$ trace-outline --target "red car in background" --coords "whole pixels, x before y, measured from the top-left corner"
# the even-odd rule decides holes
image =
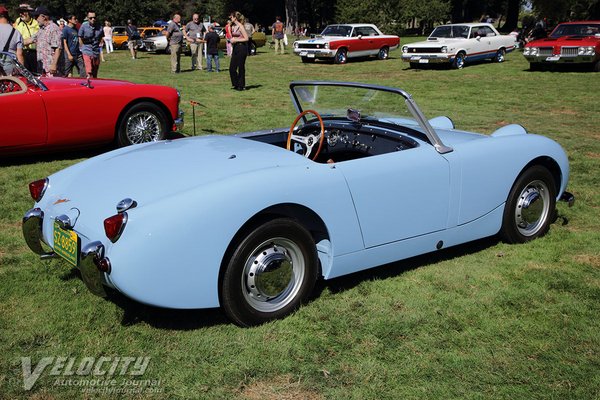
[[[600,21],[580,21],[576,22],[567,22],[559,24],[552,32],[549,37],[532,41],[527,44],[524,49],[523,54],[530,64],[530,70],[538,70],[545,66],[559,64],[589,64],[595,72],[600,72]]]
[[[308,39],[295,41],[293,45],[295,54],[300,56],[303,62],[312,62],[316,59],[327,59],[332,60],[337,64],[345,64],[349,58],[360,57],[375,56],[380,59],[387,59],[389,56],[389,51],[398,48],[400,40],[399,36],[391,35],[384,35],[375,25],[369,24],[336,24],[334,25],[329,25],[322,31],[321,35]]]
[[[0,156],[88,147],[114,142],[119,146],[161,140],[169,133],[181,128],[183,124],[183,114],[179,109],[180,95],[176,89],[164,86],[137,84],[119,80],[42,77],[33,74],[15,60],[11,54],[0,52],[0,113],[3,122],[0,131]]]

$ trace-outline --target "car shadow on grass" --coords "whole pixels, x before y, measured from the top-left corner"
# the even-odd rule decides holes
[[[0,161],[0,166],[18,166],[42,163],[48,163],[57,161],[74,160],[78,160],[84,158],[90,158],[114,149],[114,146],[110,145],[104,145],[93,148],[74,150],[60,151],[49,153],[32,154],[19,156],[18,155],[3,157]]]

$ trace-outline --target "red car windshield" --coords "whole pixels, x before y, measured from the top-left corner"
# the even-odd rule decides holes
[[[600,35],[600,24],[593,24],[584,23],[580,24],[564,24],[560,25],[551,33],[550,37],[554,38],[558,38],[564,36],[587,36]]]

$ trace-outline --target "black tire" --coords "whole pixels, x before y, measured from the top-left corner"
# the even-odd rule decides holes
[[[408,63],[410,64],[410,68],[415,69],[419,68],[419,63],[412,62]]]
[[[167,118],[162,110],[155,104],[148,102],[140,102],[130,107],[123,116],[119,124],[117,132],[117,144],[121,147],[129,145],[154,141],[163,139],[168,131],[168,123]]]
[[[334,57],[334,63],[337,64],[343,64],[347,63],[347,50],[343,48],[339,48]]]
[[[380,60],[384,60],[388,59],[389,55],[389,49],[386,45],[379,50],[377,57]]]
[[[221,306],[228,317],[238,326],[249,326],[258,325],[271,320],[284,317],[297,309],[310,294],[317,279],[318,261],[315,243],[309,232],[293,219],[281,218],[264,223],[253,230],[238,243],[225,267],[220,284],[220,294]]]
[[[504,48],[500,48],[496,53],[493,59],[494,62],[501,63],[505,61],[505,58],[506,52]]]
[[[461,51],[456,55],[454,60],[452,64],[452,68],[457,69],[461,69],[464,67],[465,63],[465,53]]]
[[[555,181],[551,173],[545,167],[537,165],[526,169],[516,180],[509,194],[505,207],[500,235],[503,240],[508,243],[524,243],[542,236],[546,234],[553,220],[555,213],[557,191]]]
[[[314,63],[315,59],[316,58],[311,58],[303,56],[302,55],[301,59],[303,63]]]
[[[594,64],[593,65],[593,71],[596,72],[600,72],[600,59]]]

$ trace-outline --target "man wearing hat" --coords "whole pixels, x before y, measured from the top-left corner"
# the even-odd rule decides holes
[[[58,66],[61,53],[61,41],[62,33],[58,25],[51,20],[48,8],[44,6],[40,6],[35,9],[34,15],[40,27],[40,29],[35,38],[37,49],[38,72],[48,76],[55,76],[58,72]]]
[[[28,4],[24,3],[19,5],[18,11],[19,15],[14,24],[15,29],[20,33],[23,39],[23,56],[25,61],[24,64],[26,68],[33,72],[37,72],[37,59],[36,46],[33,39],[39,30],[39,24],[32,16],[32,12],[35,10]]]
[[[8,10],[4,6],[0,5],[0,51],[7,51],[16,55],[19,62],[23,63],[22,38],[19,32],[13,28],[8,19]]]

